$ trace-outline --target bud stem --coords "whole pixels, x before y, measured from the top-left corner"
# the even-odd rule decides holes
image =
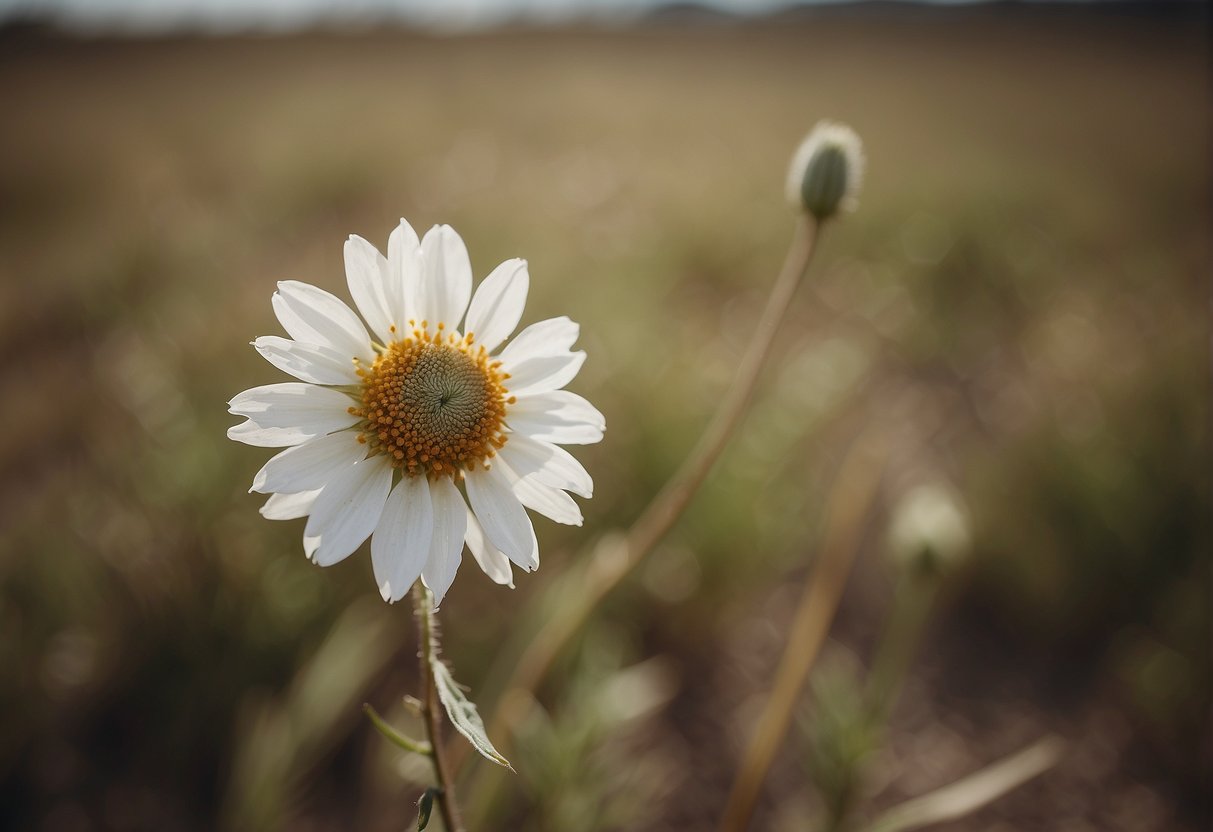
[[[502,667],[507,673],[489,723],[489,733],[508,743],[511,727],[519,724],[537,688],[564,648],[573,640],[600,601],[634,571],[674,525],[704,481],[744,417],[793,296],[809,266],[821,226],[811,215],[800,215],[797,220],[788,253],[730,387],[694,449],[616,545],[598,545],[585,567],[562,574],[544,595],[567,600],[543,619],[541,627],[527,630],[521,656],[507,649],[499,654],[499,667],[489,674],[491,680]],[[473,810],[489,806],[496,781],[479,783]],[[488,771],[482,776],[496,779],[500,772]],[[558,590],[561,586],[576,588],[564,593]]]

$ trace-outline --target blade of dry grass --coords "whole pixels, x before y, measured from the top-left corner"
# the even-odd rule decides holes
[[[963,817],[989,804],[1052,767],[1059,761],[1065,749],[1065,743],[1057,736],[1046,736],[1030,746],[981,770],[928,794],[910,800],[886,811],[862,832],[900,832],[941,823]]]

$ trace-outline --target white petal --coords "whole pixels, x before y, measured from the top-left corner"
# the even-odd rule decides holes
[[[562,490],[548,486],[539,482],[533,476],[514,481],[512,487],[515,495],[524,506],[541,514],[558,523],[568,525],[581,526],[584,520],[580,508],[572,498]]]
[[[374,360],[374,352],[367,331],[358,317],[345,303],[330,293],[309,284],[296,281],[283,281],[278,283],[278,291],[271,300],[280,323],[295,340],[328,346],[347,357],[357,357],[369,364]]]
[[[320,491],[316,490],[291,494],[281,493],[271,495],[259,511],[264,518],[272,520],[283,520],[296,519],[307,515]]]
[[[574,445],[594,444],[601,441],[604,435],[602,429],[583,423],[567,423],[546,415],[532,417],[517,416],[509,418],[509,425],[515,431],[539,439],[557,444]]]
[[[228,438],[248,445],[260,447],[283,447],[297,445],[314,438],[315,434],[309,433],[296,428],[263,428],[251,419],[227,429]]]
[[[537,413],[557,415],[565,421],[586,423],[602,429],[606,428],[606,420],[602,413],[583,397],[570,391],[559,390],[519,397],[519,401],[511,408],[510,412],[531,415]]]
[[[384,456],[374,456],[344,470],[326,485],[314,503],[304,534],[305,552],[320,566],[330,566],[346,558],[371,535],[379,520],[391,485],[392,469]]]
[[[429,555],[433,531],[433,514],[427,478],[404,476],[392,491],[384,508],[383,514],[372,536],[371,551],[375,578],[384,600],[394,603],[405,595],[420,575]]]
[[[525,509],[513,493],[505,474],[495,466],[488,469],[471,472],[466,475],[465,481],[469,502],[489,540],[516,564],[529,572],[538,565],[530,560],[532,554],[531,539],[533,528]]]
[[[467,512],[467,527],[465,538],[468,548],[484,573],[496,583],[514,588],[510,563],[505,555],[488,541],[474,514],[469,508]]]
[[[583,397],[569,391],[557,390],[521,397],[507,411],[507,421],[513,430],[538,439],[560,444],[591,444],[602,440],[606,418]]]
[[[293,341],[277,336],[260,336],[252,344],[264,358],[276,367],[305,382],[326,385],[358,384],[360,380],[356,372],[356,366],[352,359],[329,347]]]
[[[422,578],[428,588],[433,592],[435,609],[440,604],[453,581],[460,564],[466,531],[467,510],[463,498],[452,481],[446,477],[439,477],[430,485],[430,490],[434,527],[428,560],[422,572]]]
[[[586,353],[582,351],[553,356],[541,356],[533,357],[519,363],[508,369],[510,376],[506,383],[510,392],[519,397],[526,395],[552,391],[564,386],[575,377],[586,359]]]
[[[298,382],[288,382],[251,388],[238,394],[229,403],[229,413],[248,417],[259,428],[279,428],[280,445],[291,445],[349,427],[357,422],[358,417],[348,411],[354,401],[347,395],[331,388]],[[251,444],[261,444],[249,441],[249,429],[242,425],[228,431],[228,437]]]
[[[357,235],[351,235],[344,245],[344,256],[348,288],[358,310],[382,343],[387,344],[394,340],[395,327],[403,323],[395,318],[387,296],[389,277],[388,262],[374,245]]]
[[[570,496],[562,490],[549,486],[537,481],[533,473],[529,476],[521,477],[510,465],[506,458],[499,454],[495,466],[503,471],[515,495],[524,506],[562,524],[581,526],[584,521],[580,509]]]
[[[513,259],[500,264],[479,286],[469,308],[464,332],[473,334],[476,342],[485,348],[490,353],[513,332],[524,310],[529,287],[529,277],[526,260]]]
[[[401,218],[399,224],[389,237],[388,256],[390,279],[387,295],[398,322],[407,326],[410,319],[416,319],[419,325],[421,319],[416,315],[413,298],[421,279],[421,265],[420,242],[417,234],[406,220]]]
[[[366,457],[366,446],[358,442],[358,434],[352,431],[339,431],[288,449],[271,458],[255,476],[250,490],[263,493],[282,492],[291,493],[321,489],[338,473]]]
[[[472,272],[467,249],[459,235],[449,226],[434,226],[421,241],[423,268],[419,287],[417,312],[434,330],[439,323],[444,323],[448,332],[459,328],[471,294]]]
[[[564,354],[569,351],[579,336],[579,325],[565,316],[538,322],[527,327],[507,345],[500,355],[503,365],[507,371],[514,365],[533,357]]]
[[[500,453],[512,470],[520,477],[533,476],[536,481],[554,488],[566,490],[587,498],[592,497],[593,485],[592,480],[581,464],[566,451],[558,446],[512,432]]]

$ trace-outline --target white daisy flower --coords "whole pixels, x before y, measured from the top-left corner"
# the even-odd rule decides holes
[[[538,547],[528,508],[562,524],[581,525],[582,512],[567,492],[591,498],[593,481],[583,467],[559,445],[596,443],[603,438],[605,417],[580,395],[560,389],[574,378],[586,358],[584,351],[571,351],[580,327],[565,316],[531,324],[506,344],[522,315],[530,283],[526,261],[514,258],[494,268],[472,297],[472,271],[464,241],[449,226],[435,226],[421,239],[404,219],[390,236],[386,258],[368,241],[353,235],[345,245],[346,281],[361,318],[340,299],[317,287],[294,281],[280,282],[271,302],[290,339],[264,335],[252,343],[270,363],[299,380],[248,389],[230,400],[229,411],[248,420],[228,430],[229,438],[260,447],[285,447],[256,474],[251,491],[271,494],[261,512],[268,519],[308,518],[303,541],[307,557],[324,567],[345,559],[370,536],[373,573],[385,601],[399,601],[420,576],[440,603],[455,577],[465,543],[482,569],[496,583],[513,586],[511,563],[528,572],[539,566]]]

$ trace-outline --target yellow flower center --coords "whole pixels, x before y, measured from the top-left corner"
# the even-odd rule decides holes
[[[474,346],[472,337],[444,333],[441,328],[436,334],[415,330],[412,337],[391,343],[368,368],[357,369],[362,380],[361,405],[349,410],[362,419],[359,441],[369,446],[372,454],[386,454],[403,475],[456,476],[493,457],[507,441],[502,429],[506,406],[515,402],[503,384],[509,376],[500,369],[500,361],[491,360],[483,346]]]

